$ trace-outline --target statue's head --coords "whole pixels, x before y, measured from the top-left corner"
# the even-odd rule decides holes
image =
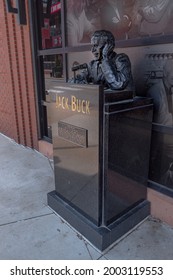
[[[113,35],[110,31],[102,30],[98,30],[100,31],[95,31],[93,35],[92,36],[91,40],[92,48],[91,50],[96,59],[100,59],[102,54],[102,51],[105,45],[108,44],[110,47],[110,49],[112,52],[115,46],[115,39]]]

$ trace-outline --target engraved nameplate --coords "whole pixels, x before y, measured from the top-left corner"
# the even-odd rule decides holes
[[[88,146],[88,130],[85,129],[77,126],[73,125],[60,121],[58,123],[58,136],[66,140],[83,147],[87,148]]]

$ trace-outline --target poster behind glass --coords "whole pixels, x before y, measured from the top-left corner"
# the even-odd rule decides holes
[[[150,172],[149,176],[151,180],[170,188],[173,189],[173,53],[154,53],[146,56],[145,61],[145,82],[146,96],[152,98],[154,107],[153,118],[153,125],[152,144],[151,151]]]
[[[62,46],[61,24],[61,1],[59,0],[42,0],[41,8],[42,8],[41,32],[42,42],[42,49],[44,49],[57,48]]]
[[[75,46],[84,43],[89,43],[91,35],[96,30],[103,29],[111,31],[114,35],[116,40],[128,40],[132,39],[156,36],[161,36],[173,33],[173,1],[169,0],[66,0],[67,31],[68,43],[69,46]]]

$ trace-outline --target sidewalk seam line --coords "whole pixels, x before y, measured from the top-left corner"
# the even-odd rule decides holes
[[[37,216],[30,217],[28,218],[22,219],[15,221],[10,222],[8,223],[0,224],[0,227],[12,224],[20,222],[29,220],[34,219],[41,217],[49,216],[55,214],[53,212],[51,213],[45,214]]]

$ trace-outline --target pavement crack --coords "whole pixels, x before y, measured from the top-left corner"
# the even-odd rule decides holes
[[[49,164],[52,171],[54,174],[54,169],[52,165],[53,164],[53,160],[51,164],[51,161],[52,160],[48,159]]]
[[[93,258],[90,251],[88,247],[88,245],[84,239],[84,243],[89,255],[91,259],[92,261],[93,259]]]
[[[49,216],[55,214],[53,213],[50,213],[46,214],[35,216],[22,219],[21,219],[14,221],[6,223],[0,224],[0,227],[9,225],[24,221],[35,219],[37,218]]]

